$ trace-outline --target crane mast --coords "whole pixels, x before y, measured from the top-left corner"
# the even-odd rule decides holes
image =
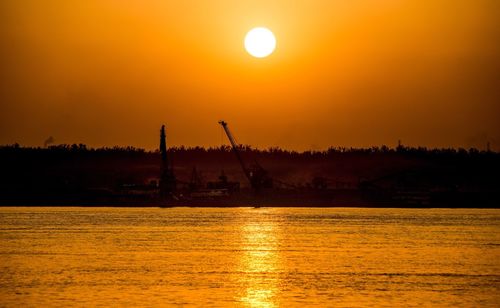
[[[168,170],[169,167],[168,162],[167,151],[166,144],[166,140],[165,125],[162,125],[160,132],[160,148],[159,146],[161,156],[162,170]]]
[[[160,132],[160,144],[161,166],[160,181],[159,185],[160,193],[160,198],[165,199],[171,198],[176,189],[176,179],[173,168],[169,164],[167,152],[165,125],[162,125]]]

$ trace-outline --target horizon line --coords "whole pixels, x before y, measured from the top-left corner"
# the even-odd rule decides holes
[[[298,150],[277,146],[261,147],[257,147],[247,144],[241,144],[239,148],[263,152],[276,150],[285,152],[304,153],[310,152],[313,153],[322,153],[332,151],[340,152],[359,151],[365,151],[369,150],[383,152],[404,150],[419,151],[454,151],[459,152],[464,151],[468,152],[491,153],[500,153],[487,147],[486,149],[480,149],[476,147],[438,147],[416,146],[408,146],[401,144],[396,146],[380,145],[374,145],[365,147],[345,146],[330,146],[324,149],[312,149]],[[122,146],[118,145],[102,146],[89,146],[83,143],[70,143],[52,144],[44,146],[37,146],[23,145],[16,142],[12,144],[0,144],[0,149],[5,148],[36,149],[44,150],[63,148],[86,150],[111,150],[115,149],[124,150],[133,150],[153,153],[159,151],[159,148],[149,149],[130,145]],[[197,149],[210,150],[216,150],[226,148],[232,149],[231,145],[224,144],[217,146],[205,146],[197,145],[193,146],[185,145],[177,145],[168,147],[168,150],[193,150]]]

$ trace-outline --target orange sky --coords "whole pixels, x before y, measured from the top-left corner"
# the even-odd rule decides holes
[[[500,149],[500,0],[392,0],[256,1],[78,0],[1,0],[0,7],[0,144],[42,145],[46,137],[53,136],[57,143],[83,143],[93,146],[131,145],[154,150],[158,145],[159,126],[165,122],[170,144],[213,146],[221,144],[221,133],[217,120],[225,119],[240,142],[260,147],[279,146],[291,149],[322,149],[334,146],[396,145],[398,138],[405,144],[435,147],[484,147],[489,140],[494,150]],[[257,59],[248,55],[243,48],[243,36],[254,26],[267,26],[277,36],[277,49],[269,58]]]

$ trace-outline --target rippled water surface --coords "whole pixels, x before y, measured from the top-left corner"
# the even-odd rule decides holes
[[[254,306],[261,307],[318,305],[323,306],[424,305],[439,306],[500,306],[500,210],[456,209],[424,209],[298,208],[143,208],[19,208],[0,208],[0,306],[130,306],[164,306],[169,304],[207,306]]]

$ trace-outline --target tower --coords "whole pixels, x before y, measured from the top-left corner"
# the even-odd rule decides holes
[[[160,192],[160,198],[165,199],[172,198],[174,193],[176,189],[176,179],[173,171],[173,167],[169,165],[167,151],[166,138],[165,125],[162,125],[160,132],[160,145],[161,163],[161,167],[160,186],[159,184]]]

